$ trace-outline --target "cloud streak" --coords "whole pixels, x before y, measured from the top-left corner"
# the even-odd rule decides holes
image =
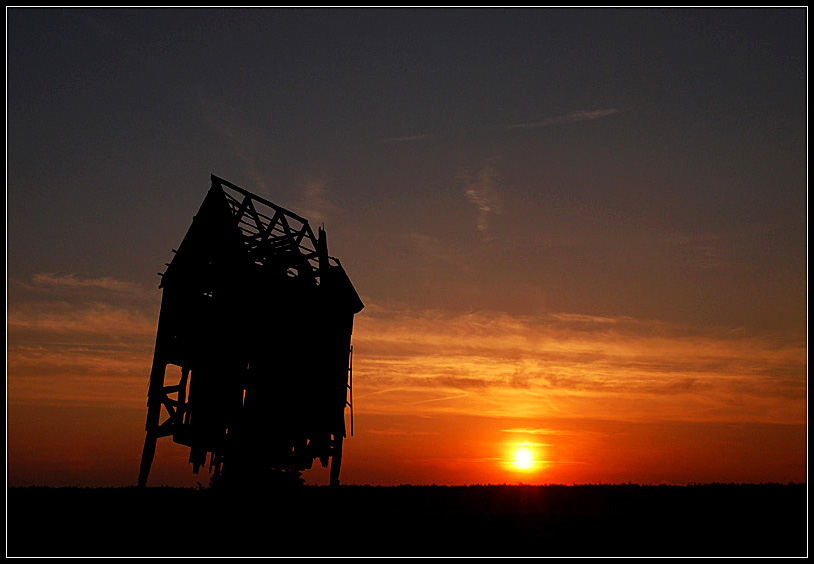
[[[466,169],[459,172],[458,177],[463,183],[466,200],[476,209],[476,228],[484,236],[488,236],[490,216],[500,212],[499,194],[500,178],[493,159],[475,173]]]
[[[697,328],[623,316],[614,317],[575,313],[553,313],[534,317],[495,312],[452,314],[436,311],[410,311],[369,302],[354,326],[354,381],[357,413],[422,414],[449,413],[507,417],[572,416],[632,420],[751,421],[788,424],[806,422],[807,349],[805,341],[793,342],[731,330]],[[119,292],[97,295],[96,286],[130,289],[125,283],[43,274],[31,288],[54,288],[52,297],[34,292],[36,299],[14,305],[7,313],[7,358],[9,401],[18,403],[32,400],[55,402],[78,397],[75,390],[88,385],[88,378],[105,378],[108,386],[124,390],[146,386],[157,320],[157,303],[121,300]],[[65,300],[62,291],[85,294],[94,289],[94,299]],[[135,396],[121,397],[122,402],[143,401],[141,389]],[[49,386],[34,385],[41,378],[49,379]]]
[[[106,404],[133,407],[143,405],[157,325],[159,297],[156,293],[148,301],[146,291],[138,284],[108,277],[91,278],[68,274],[41,273],[24,283],[12,283],[16,295],[7,309],[7,399],[10,405]]]
[[[455,314],[440,311],[399,309],[370,301],[354,322],[353,399],[359,452],[377,453],[359,464],[378,458],[406,457],[409,478],[390,477],[396,483],[422,479],[432,483],[447,461],[426,451],[457,453],[448,457],[457,479],[473,482],[506,481],[504,470],[494,464],[508,445],[522,440],[541,449],[545,459],[564,467],[587,461],[597,472],[552,474],[556,467],[548,466],[545,480],[585,481],[610,478],[619,458],[620,478],[629,479],[627,460],[656,436],[694,448],[701,434],[713,436],[717,450],[723,440],[736,458],[745,449],[777,448],[779,468],[802,446],[807,415],[806,394],[807,355],[806,342],[787,342],[730,330],[708,330],[623,316],[603,316],[570,312],[531,316],[486,311]],[[25,423],[15,423],[15,438],[28,433],[32,438],[14,445],[11,457],[19,463],[27,441],[54,442],[26,423],[32,410],[93,408],[133,414],[129,450],[139,453],[158,304],[121,298],[128,293],[98,291],[97,286],[128,289],[127,285],[70,277],[44,277],[29,285],[29,302],[16,304],[7,314],[7,405],[13,413],[26,413]],[[462,457],[473,444],[486,453],[482,467]],[[665,480],[658,472],[674,463],[670,460],[653,459],[653,481]],[[404,455],[405,444],[412,445],[415,456]],[[733,442],[732,429],[746,429]],[[57,455],[61,469],[66,455]]]
[[[140,295],[144,293],[144,289],[139,285],[128,281],[119,280],[111,277],[89,278],[85,278],[72,274],[38,273],[33,276],[31,284],[34,288],[50,289],[87,290],[87,289],[98,290],[123,294],[136,295]]]
[[[355,331],[354,380],[360,393],[384,389],[398,391],[369,398],[357,408],[379,412],[400,411],[414,402],[467,393],[452,402],[425,403],[427,409],[509,417],[542,414],[577,414],[628,420],[669,419],[703,421],[754,421],[796,423],[805,421],[806,373],[806,343],[781,343],[765,338],[727,331],[702,331],[655,321],[562,314],[534,318],[486,312],[452,316],[438,312],[384,313],[380,310],[371,316],[360,315]]]
[[[50,302],[48,303],[28,304],[16,307],[7,313],[7,328],[10,334],[19,334],[23,332],[35,333],[43,335],[60,335],[74,337],[89,335],[95,338],[109,339],[117,336],[121,338],[143,338],[155,333],[157,318],[153,318],[140,310],[99,302],[73,304],[62,302]]]
[[[383,143],[392,144],[405,143],[425,141],[435,137],[430,134],[418,134],[416,135],[399,136],[389,137],[381,140]]]
[[[563,123],[586,121],[592,121],[613,115],[619,113],[619,109],[600,109],[602,110],[580,111],[560,116],[549,118],[534,122],[511,124],[506,127],[510,130],[535,129]]]
[[[330,217],[342,212],[342,208],[334,203],[329,199],[325,182],[320,180],[313,180],[306,183],[303,188],[300,204],[302,215],[307,218],[315,231],[317,225],[326,222]]]

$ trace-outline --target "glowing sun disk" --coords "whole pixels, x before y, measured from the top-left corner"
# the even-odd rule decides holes
[[[513,464],[515,468],[523,470],[529,469],[534,466],[534,454],[531,449],[524,447],[519,447],[514,451]]]

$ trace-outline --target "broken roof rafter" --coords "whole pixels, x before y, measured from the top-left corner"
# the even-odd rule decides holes
[[[315,236],[307,219],[212,174],[212,186],[220,188],[243,236],[245,244],[256,259],[264,262],[263,257],[264,251],[275,254],[285,249],[300,253],[300,259],[310,264],[315,274],[319,271],[318,258],[318,240]]]

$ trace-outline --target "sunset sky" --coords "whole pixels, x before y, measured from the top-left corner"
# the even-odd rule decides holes
[[[807,9],[664,10],[533,9],[317,10],[19,9],[7,9],[7,474],[8,485],[134,486],[144,438],[147,387],[161,295],[158,276],[185,234],[215,174],[322,225],[366,306],[354,323],[354,436],[346,441],[341,478],[345,484],[470,484],[784,482],[807,481]],[[192,475],[187,448],[162,439],[150,479],[150,485],[207,485],[208,475]],[[520,444],[534,455],[529,469],[511,463]],[[327,473],[316,462],[307,483],[327,484]]]

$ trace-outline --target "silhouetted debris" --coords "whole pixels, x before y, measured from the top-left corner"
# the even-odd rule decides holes
[[[212,185],[188,231],[162,277],[163,293],[148,395],[147,430],[138,483],[146,486],[158,439],[167,436],[190,449],[189,461],[196,475],[202,466],[213,472],[216,482],[223,473],[232,489],[262,482],[280,471],[276,479],[311,467],[315,459],[330,469],[331,484],[338,485],[345,428],[345,408],[350,406],[352,434],[352,348],[350,343],[354,317],[364,306],[339,261],[328,255],[326,232],[320,227],[316,237],[306,219],[213,175]],[[178,383],[166,383],[174,366]]]

